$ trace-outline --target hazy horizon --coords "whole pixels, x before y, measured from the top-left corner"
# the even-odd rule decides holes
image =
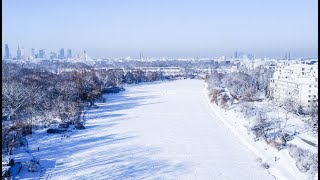
[[[40,49],[46,49],[47,56],[51,51],[58,52],[60,48],[72,49],[75,56],[85,49],[92,58],[103,57],[139,57],[139,53],[143,52],[145,57],[203,57],[232,56],[235,51],[239,51],[253,54],[259,57],[284,57],[286,52],[290,52],[291,57],[318,57],[318,2],[314,0],[310,1],[287,0],[281,1],[255,1],[251,0],[239,1],[188,1],[177,0],[151,1],[142,0],[132,1],[127,0],[111,1],[94,0],[90,1],[79,0],[75,2],[58,0],[41,1],[37,0],[24,1],[12,0],[4,0],[2,10],[3,20],[2,33],[2,52],[4,52],[4,44],[8,42],[11,54],[15,56],[18,44],[24,47],[26,55],[30,55],[31,48],[35,48],[36,52]]]

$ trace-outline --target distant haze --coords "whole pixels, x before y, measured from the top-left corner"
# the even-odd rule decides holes
[[[86,49],[90,57],[138,57],[141,51],[148,57],[214,57],[223,55],[232,56],[235,50],[250,53],[260,57],[284,57],[285,53],[290,51],[292,57],[318,57],[318,0],[312,0],[240,0],[225,0],[221,1],[205,0],[156,0],[73,0],[3,0],[2,5],[2,37],[3,53],[5,43],[9,43],[10,53],[15,56],[18,44],[25,48],[26,55],[30,55],[31,48],[40,49],[46,49],[46,55],[51,51],[57,52],[61,48],[72,48],[75,55]]]

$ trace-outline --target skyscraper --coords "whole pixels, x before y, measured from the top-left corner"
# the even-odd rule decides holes
[[[35,49],[33,47],[31,50],[31,54],[32,58],[35,58]]]
[[[234,58],[238,58],[238,52],[236,50],[234,53]]]
[[[284,59],[287,60],[287,53],[286,51]]]
[[[55,52],[51,52],[50,54],[50,58],[51,60],[57,58],[57,56]]]
[[[19,46],[18,44],[17,55],[17,59],[21,59],[21,51]]]
[[[59,57],[60,59],[64,59],[64,48],[61,48],[59,52]]]
[[[20,51],[21,51],[21,59],[25,59],[25,50],[23,46]]]
[[[44,49],[40,49],[39,52],[39,57],[40,59],[44,59],[45,57],[45,50]]]
[[[87,54],[85,50],[84,51],[84,59],[87,60]]]
[[[67,58],[72,58],[72,50],[70,49],[68,49]]]
[[[5,44],[5,59],[9,59],[10,58],[10,54],[8,44]]]

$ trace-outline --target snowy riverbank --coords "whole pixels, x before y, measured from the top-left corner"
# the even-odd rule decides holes
[[[214,103],[210,102],[207,88],[204,89],[206,95],[207,95],[210,106],[214,113],[233,134],[238,137],[238,139],[258,157],[260,157],[262,161],[271,167],[267,170],[277,179],[313,179],[317,179],[317,174],[313,177],[308,173],[303,173],[297,168],[295,160],[290,156],[288,149],[283,149],[279,151],[269,145],[264,141],[255,141],[251,132],[247,129],[250,125],[250,121],[242,115],[238,108],[239,104],[235,104],[230,107],[225,111]],[[303,141],[298,137],[295,137],[294,140],[290,141],[289,144],[293,144],[308,150],[315,153],[318,153],[317,147],[312,146],[309,144]],[[289,130],[300,131],[304,129],[302,123],[295,117],[291,116],[289,124]],[[315,137],[311,135],[305,133],[300,136],[316,141]],[[262,106],[263,102],[258,105]],[[279,111],[277,115],[279,116]],[[264,107],[262,108],[268,109]]]

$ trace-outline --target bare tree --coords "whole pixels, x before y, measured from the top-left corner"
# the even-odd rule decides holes
[[[255,124],[251,129],[255,135],[256,136],[255,138],[256,140],[262,137],[267,141],[268,133],[268,132],[274,128],[273,126],[273,122],[269,121],[268,120],[267,116],[264,113],[260,112],[259,113],[257,117],[256,115]]]
[[[220,89],[212,89],[209,94],[209,96],[211,100],[209,101],[214,102],[218,105],[218,96],[222,94],[220,93],[224,92]]]
[[[314,98],[311,104],[310,110],[309,112],[311,119],[311,125],[313,129],[313,131],[317,133],[318,131],[318,99],[316,98]]]
[[[253,101],[255,100],[255,95],[256,91],[254,87],[250,87],[248,88],[243,91],[242,98],[244,101],[250,101],[248,102]]]
[[[221,80],[228,89],[231,95],[237,99],[240,99],[247,100],[248,95],[250,97],[254,95],[257,91],[257,87],[255,79],[248,74],[242,72],[238,73],[231,73],[229,74],[224,78]]]
[[[11,126],[6,126],[4,130],[6,134],[4,134],[4,140],[6,143],[7,148],[10,155],[12,155],[13,148],[15,143],[17,142],[22,131],[24,121],[23,123],[19,118],[20,112],[22,112],[26,104],[25,94],[24,87],[22,83],[15,80],[13,80],[9,82],[5,80],[2,84],[2,99],[3,107],[8,110],[8,113],[9,121],[12,122]]]
[[[27,128],[28,126],[28,132],[26,133],[31,133],[32,135],[32,130],[33,120],[37,114],[39,114],[43,109],[42,110],[43,106],[42,105],[45,100],[44,98],[46,93],[43,89],[39,84],[32,82],[34,83],[28,83],[28,84],[25,89],[26,106],[26,110],[28,117]]]
[[[225,93],[224,93],[221,98],[220,101],[220,105],[226,112],[226,110],[228,107],[228,103],[230,99],[230,97]]]
[[[294,113],[298,114],[298,106],[299,106],[297,102],[292,98],[289,98],[285,99],[282,103],[282,107],[288,112]]]
[[[71,117],[71,115],[76,115],[80,110],[80,95],[78,94],[77,87],[76,83],[75,83],[71,81],[61,81],[56,84],[56,90],[54,100],[54,107],[59,116],[61,120],[65,121],[69,121]]]
[[[253,112],[253,108],[251,103],[249,102],[243,102],[241,105],[241,111],[244,115],[245,118],[249,118],[250,121],[250,118]],[[251,123],[249,120],[249,124]]]
[[[24,88],[25,90],[25,88],[21,82],[18,82],[14,80],[9,82],[8,81],[2,82],[2,98],[3,106],[8,109],[9,113],[10,113],[9,116],[14,124],[17,119],[17,112],[22,110],[22,109],[26,104],[26,98]]]

